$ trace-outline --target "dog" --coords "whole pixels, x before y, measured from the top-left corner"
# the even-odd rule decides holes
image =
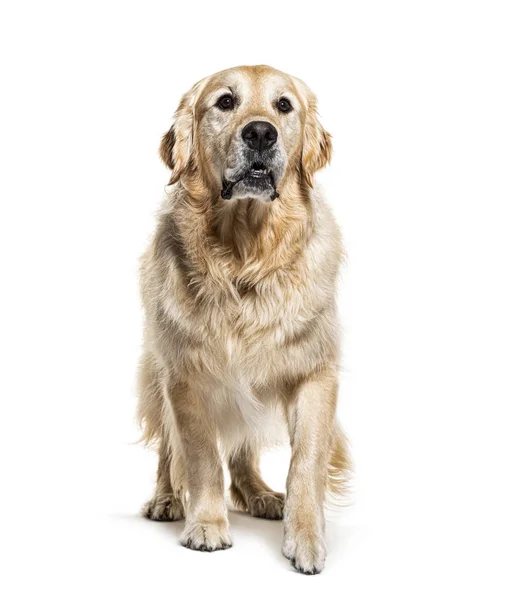
[[[336,282],[343,251],[339,229],[319,192],[314,189],[314,174],[331,160],[331,137],[318,121],[316,98],[302,81],[267,66],[245,66],[225,70],[199,81],[182,97],[172,125],[161,141],[160,155],[171,174],[155,233],[141,264],[141,288],[145,317],[143,354],[139,369],[139,416],[145,442],[155,445],[159,458],[156,489],[143,514],[154,521],[186,520],[180,544],[194,550],[215,551],[232,546],[225,501],[223,463],[227,462],[231,481],[230,493],[234,505],[256,517],[284,520],[283,553],[301,573],[316,574],[323,569],[326,557],[324,507],[327,490],[343,494],[350,468],[347,442],[335,416],[338,387],[339,327],[335,301]],[[272,490],[260,476],[259,458],[262,448],[274,442],[282,430],[293,448],[285,495]]]

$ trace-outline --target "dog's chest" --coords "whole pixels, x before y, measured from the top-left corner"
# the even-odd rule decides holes
[[[243,297],[240,305],[226,306],[221,306],[209,323],[209,329],[212,333],[212,337],[215,345],[220,347],[227,360],[237,365],[250,361],[253,355],[262,347],[265,353],[274,351],[283,344],[287,335],[287,328],[283,323],[280,306],[272,305],[270,309],[262,310],[259,304]]]
[[[215,306],[207,320],[208,341],[211,345],[215,356],[220,356],[227,369],[232,369],[246,379],[254,381],[263,380],[266,375],[267,365],[274,363],[273,357],[284,352],[287,344],[306,323],[307,315],[302,306],[302,300],[298,303],[289,295],[266,292],[262,294],[251,292],[243,295],[239,303],[235,301],[225,302]]]
[[[216,292],[216,286],[204,280],[196,293],[205,301],[197,302],[184,291],[170,297],[165,309],[176,324],[174,332],[179,331],[179,337],[175,334],[172,340],[182,365],[187,365],[188,370],[206,375],[217,384],[222,380],[231,385],[249,386],[256,389],[262,389],[278,381],[288,380],[293,374],[302,373],[310,368],[321,342],[322,332],[317,319],[325,300],[317,293],[318,285],[317,278],[303,277],[290,269],[265,279],[256,287],[247,289],[241,295]]]

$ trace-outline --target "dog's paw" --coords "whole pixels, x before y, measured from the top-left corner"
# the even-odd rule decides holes
[[[172,494],[165,494],[163,495],[155,496],[143,506],[142,513],[145,517],[155,521],[176,521],[184,518],[184,510],[181,501],[173,496]]]
[[[232,547],[232,539],[228,529],[228,524],[223,520],[212,522],[197,522],[187,523],[180,540],[182,545],[193,550],[205,551],[209,552],[226,549]]]
[[[283,553],[285,557],[289,559],[292,565],[298,572],[309,575],[314,575],[319,573],[323,570],[327,553],[324,536],[308,531],[295,531],[285,530],[283,545]]]
[[[283,514],[285,495],[282,493],[272,492],[265,491],[267,492],[261,492],[250,497],[247,504],[247,510],[249,514],[255,517],[275,520],[279,520],[283,518]]]

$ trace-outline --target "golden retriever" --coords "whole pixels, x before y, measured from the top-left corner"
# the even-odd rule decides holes
[[[190,549],[212,551],[232,546],[224,491],[223,459],[228,463],[233,504],[256,517],[284,520],[283,553],[300,573],[315,574],[323,569],[326,555],[323,506],[327,488],[341,493],[349,467],[346,440],[335,419],[338,383],[339,329],[335,300],[336,283],[342,252],[340,232],[320,194],[313,189],[314,173],[330,161],[331,138],[318,121],[315,97],[302,81],[264,65],[228,69],[202,80],[183,96],[172,126],[161,141],[160,154],[172,175],[151,245],[142,259],[141,286],[145,315],[144,350],[139,372],[139,415],[146,441],[155,444],[159,457],[156,491],[143,510],[148,518],[160,521],[186,519],[180,542]],[[285,495],[272,490],[262,479],[259,468],[260,450],[274,441],[278,423],[290,439],[292,454]]]

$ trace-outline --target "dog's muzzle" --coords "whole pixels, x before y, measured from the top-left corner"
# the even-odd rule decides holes
[[[221,194],[223,199],[230,199],[235,195],[240,198],[258,198],[266,200],[275,200],[279,195],[276,184],[281,174],[281,167],[280,150],[276,144],[278,137],[278,131],[272,124],[266,121],[250,121],[241,131],[239,148],[240,162],[243,166],[224,178]]]
[[[272,170],[267,167],[263,162],[255,161],[247,171],[237,181],[230,181],[224,180],[220,196],[224,199],[231,199],[235,185],[241,182],[244,187],[251,190],[253,195],[270,189],[270,198],[272,201],[279,197],[276,187]]]

